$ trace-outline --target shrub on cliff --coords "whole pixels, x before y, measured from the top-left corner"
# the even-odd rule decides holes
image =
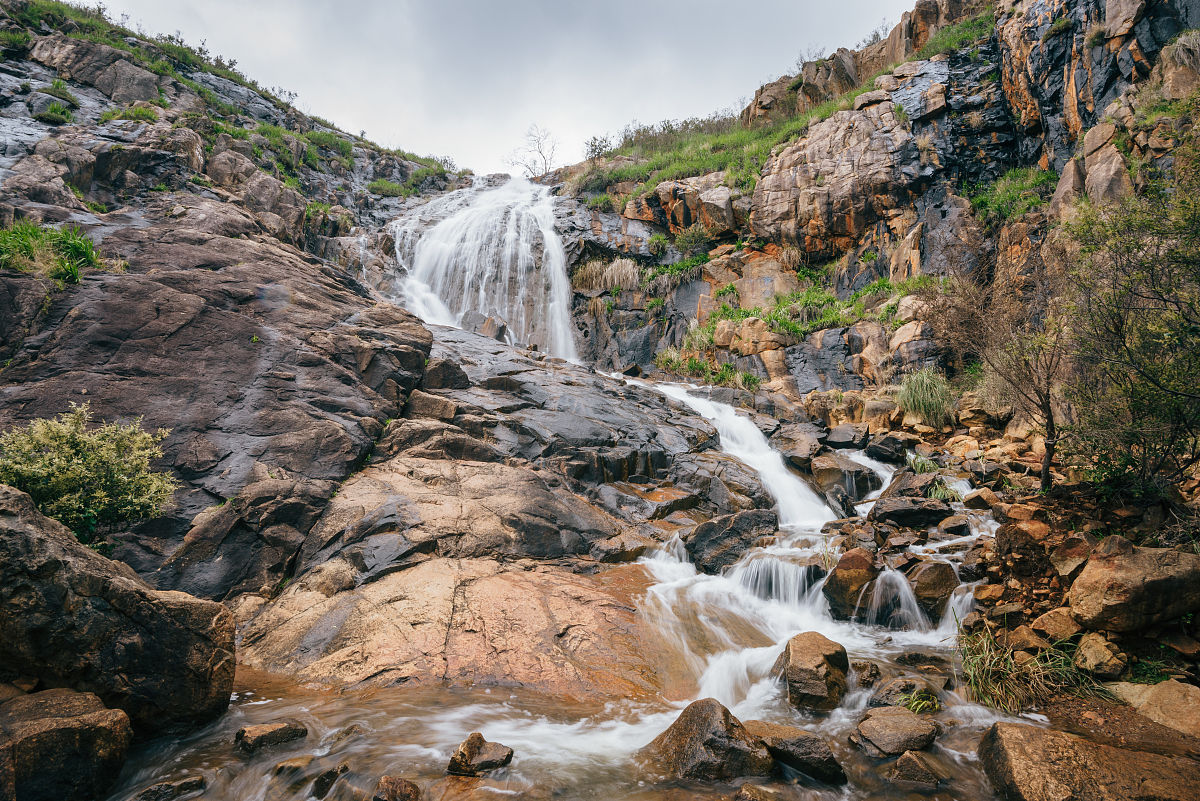
[[[0,268],[32,273],[65,283],[78,283],[83,269],[100,267],[100,259],[93,243],[79,229],[72,227],[57,229],[22,220],[8,228],[0,229]]]
[[[146,432],[138,419],[128,425],[108,422],[90,430],[91,413],[87,404],[73,406],[55,419],[38,419],[0,435],[0,484],[8,484],[29,494],[42,513],[63,523],[84,543],[92,542],[97,533],[123,524],[156,516],[167,503],[178,485],[174,478],[150,468],[151,459],[161,456],[159,444],[168,431]]]
[[[1077,342],[1078,377],[1068,392],[1079,416],[1071,445],[1073,455],[1103,486],[1133,495],[1156,496],[1188,475],[1200,461],[1200,149],[1194,141],[1176,149],[1174,176],[1152,180],[1143,194],[1122,204],[1083,208],[1069,231],[1080,247],[1081,260],[1073,274],[1076,287],[1073,325]]]

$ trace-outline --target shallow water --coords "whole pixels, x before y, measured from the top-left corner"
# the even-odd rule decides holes
[[[429,783],[441,782],[451,750],[472,730],[515,749],[513,766],[489,779],[481,796],[586,799],[660,799],[728,796],[731,787],[662,788],[640,783],[632,755],[671,724],[688,700],[714,696],[741,718],[796,724],[825,735],[851,778],[846,788],[795,785],[794,799],[932,798],[983,801],[994,797],[973,754],[981,734],[998,716],[966,700],[952,684],[942,697],[945,708],[934,717],[947,728],[929,752],[950,780],[933,795],[912,794],[883,780],[887,765],[864,757],[846,740],[867,706],[871,690],[853,686],[841,707],[828,715],[808,715],[793,709],[771,667],[791,635],[816,630],[847,648],[851,660],[868,659],[878,664],[884,677],[919,672],[896,661],[903,655],[922,654],[920,661],[944,662],[950,674],[955,623],[971,608],[970,586],[960,586],[937,621],[920,612],[902,575],[892,571],[860,605],[861,618],[890,625],[833,620],[821,589],[823,571],[812,567],[831,564],[837,550],[819,530],[834,515],[804,481],[790,471],[751,421],[728,406],[698,396],[693,388],[674,384],[656,387],[714,422],[725,449],[755,469],[778,504],[781,534],[773,543],[752,550],[722,576],[698,574],[678,540],[641,562],[653,580],[639,610],[659,634],[666,654],[664,683],[679,697],[648,703],[614,702],[604,706],[586,706],[505,689],[390,688],[336,692],[290,685],[276,677],[242,671],[231,710],[217,722],[182,739],[163,739],[139,746],[113,799],[127,801],[154,782],[202,773],[209,783],[204,799],[301,801],[312,797],[313,778],[343,762],[351,769],[335,783],[328,798],[355,798],[355,787],[368,792],[381,775],[399,775]],[[246,759],[230,747],[239,726],[294,717],[309,727],[309,738]],[[973,514],[971,535],[911,549],[955,565],[963,547],[995,527],[990,518]],[[313,762],[293,775],[273,776],[282,760],[309,755]],[[879,609],[900,609],[884,621]],[[437,783],[434,797],[453,788]]]

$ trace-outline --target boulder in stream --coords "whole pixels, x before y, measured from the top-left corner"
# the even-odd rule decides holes
[[[790,639],[774,665],[773,672],[780,673],[786,684],[789,702],[796,708],[804,710],[828,711],[836,708],[841,702],[847,688],[846,672],[849,668],[847,653],[841,645],[830,640],[817,632],[805,632],[795,635]]]
[[[846,782],[845,772],[836,759],[827,741],[821,736],[797,727],[753,720],[744,723],[747,733],[763,741],[771,755],[780,764],[825,783],[840,785]]]
[[[459,745],[451,757],[447,769],[448,774],[462,776],[477,776],[507,766],[512,760],[514,754],[513,749],[498,743],[488,742],[480,732],[473,732]]]
[[[760,538],[773,535],[777,532],[778,520],[775,512],[769,508],[743,511],[714,518],[697,526],[685,545],[689,557],[700,571],[714,574],[735,563]]]
[[[264,748],[283,744],[308,737],[308,730],[304,725],[291,721],[280,721],[271,723],[243,727],[235,733],[235,745],[242,752],[246,754],[252,754]]]
[[[373,794],[372,801],[419,801],[421,794],[421,788],[411,780],[392,776],[384,776],[380,780]]]
[[[889,706],[869,709],[850,737],[851,742],[869,755],[878,758],[893,756],[912,750],[921,750],[932,744],[937,734],[937,726],[929,719],[915,714],[906,708],[898,706]]]
[[[656,777],[683,780],[726,781],[744,776],[760,776],[770,774],[774,766],[774,760],[763,742],[750,734],[737,718],[715,699],[707,698],[691,703],[666,730],[638,752],[637,759],[646,772]]]
[[[954,510],[946,501],[930,498],[917,498],[901,496],[880,497],[868,514],[868,520],[881,523],[886,523],[900,527],[925,528],[937,525],[954,514]]]
[[[832,616],[841,619],[850,619],[857,609],[865,587],[878,576],[879,571],[874,562],[874,555],[865,549],[856,548],[842,554],[821,590],[830,604]]]

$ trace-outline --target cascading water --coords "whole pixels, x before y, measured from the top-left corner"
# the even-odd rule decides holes
[[[397,260],[406,273],[402,286],[404,306],[428,323],[460,327],[469,312],[502,319],[507,325],[511,342],[536,346],[548,353],[574,362],[577,358],[570,317],[571,294],[563,242],[554,227],[554,200],[549,189],[515,177],[499,186],[475,186],[451,192],[411,211],[393,224]]]

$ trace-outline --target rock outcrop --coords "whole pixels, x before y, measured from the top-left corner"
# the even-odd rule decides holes
[[[46,687],[64,687],[96,694],[106,705],[123,710],[140,730],[155,731],[177,724],[207,721],[227,709],[234,678],[234,620],[223,606],[178,592],[152,590],[125,565],[107,559],[78,542],[66,528],[38,513],[28,495],[0,486],[0,670],[37,678]]]
[[[1082,571],[1071,586],[1069,597],[1071,610],[1078,621],[1087,628],[1124,632],[1141,630],[1152,625],[1175,619],[1200,609],[1200,556],[1170,549],[1136,547],[1118,535],[1105,538],[1093,551]]]

